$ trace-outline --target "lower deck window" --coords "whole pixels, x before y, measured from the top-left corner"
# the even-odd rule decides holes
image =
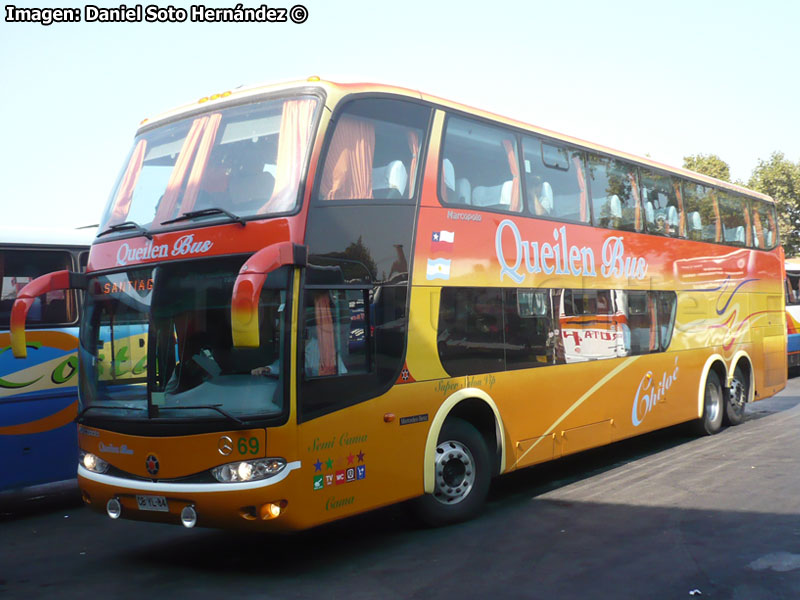
[[[445,369],[452,376],[606,359],[665,351],[671,340],[676,310],[676,293],[666,291],[633,291],[619,290],[463,288],[442,288],[437,341],[439,356]]]

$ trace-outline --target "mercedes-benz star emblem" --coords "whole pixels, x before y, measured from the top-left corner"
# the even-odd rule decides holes
[[[221,455],[226,456],[230,455],[233,449],[233,442],[231,437],[227,436],[222,436],[219,440],[218,445],[218,449]]]

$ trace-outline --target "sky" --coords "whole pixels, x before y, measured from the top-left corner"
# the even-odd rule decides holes
[[[309,16],[304,23],[57,23],[51,24],[7,22],[7,3],[0,18],[0,216],[3,226],[79,226],[97,223],[142,119],[211,94],[247,85],[304,79],[312,75],[341,82],[369,81],[410,87],[671,165],[681,166],[685,155],[717,154],[731,166],[732,179],[746,181],[757,164],[778,150],[795,163],[800,159],[799,3],[792,0],[678,0],[654,2],[620,0],[555,2],[538,0],[480,3],[421,0],[390,2],[359,0],[277,0],[268,6],[288,9],[301,1]],[[37,4],[23,0],[13,5],[26,8],[66,7],[86,10],[82,2]],[[235,7],[237,2],[205,2],[206,7]],[[97,6],[116,7],[121,4],[96,1]],[[244,6],[260,6],[257,0],[246,0]],[[173,7],[188,7],[191,3],[172,2]],[[169,0],[153,3],[168,8]]]

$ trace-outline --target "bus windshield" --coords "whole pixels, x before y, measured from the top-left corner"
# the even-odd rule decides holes
[[[229,258],[143,268],[96,277],[90,285],[81,337],[81,376],[82,408],[88,416],[116,419],[256,419],[279,416],[283,409],[283,375],[288,277],[287,269],[272,272],[261,293],[259,305],[260,348],[233,348],[230,318],[232,289],[242,258]]]
[[[296,206],[298,188],[311,135],[317,101],[314,97],[301,96],[289,99],[277,99],[205,113],[147,130],[138,136],[113,190],[99,229],[99,235],[119,229],[138,226],[147,230],[158,229],[178,220],[206,217],[254,217],[291,212]]]

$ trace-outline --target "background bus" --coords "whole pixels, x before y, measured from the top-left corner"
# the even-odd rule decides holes
[[[74,420],[77,413],[77,376],[78,320],[83,297],[74,290],[57,290],[38,297],[28,313],[28,357],[23,360],[14,359],[10,350],[9,320],[13,303],[19,291],[32,280],[51,271],[66,269],[80,272],[86,268],[89,246],[97,230],[93,227],[79,230],[62,230],[11,228],[0,228],[0,453],[4,465],[0,472],[0,490],[4,490],[74,478],[76,473],[77,447],[77,434]]]
[[[377,85],[341,85],[315,80],[223,93],[143,122],[105,210],[84,279],[63,272],[40,284],[48,289],[79,287],[87,290],[80,349],[79,481],[86,504],[113,517],[220,527],[300,529],[410,498],[423,518],[436,524],[457,521],[479,513],[493,476],[682,422],[694,421],[707,435],[743,420],[745,403],[774,394],[786,384],[786,346],[782,250],[778,244],[776,208],[768,196],[413,91]],[[145,326],[136,379],[111,381],[101,355]],[[22,325],[25,306],[20,300],[14,323]]]
[[[787,331],[787,346],[788,368],[795,369],[800,366],[800,259],[793,258],[785,260],[786,282],[786,309]]]

